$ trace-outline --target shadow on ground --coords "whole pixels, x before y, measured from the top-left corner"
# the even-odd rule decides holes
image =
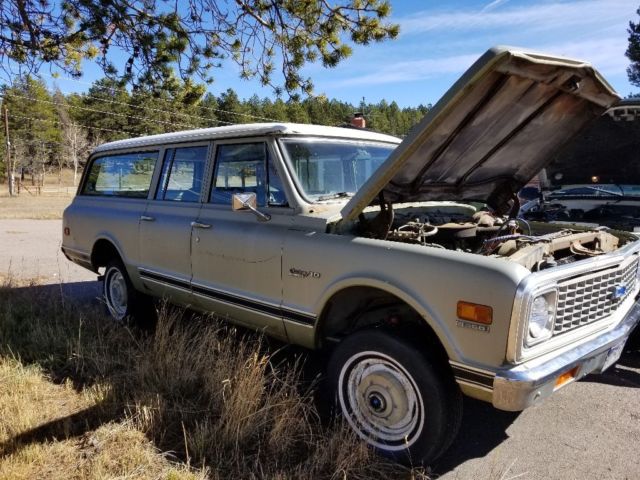
[[[72,439],[81,437],[107,423],[120,420],[125,416],[120,412],[116,414],[108,406],[110,400],[106,399],[105,402],[86,408],[74,413],[45,423],[16,435],[4,443],[0,443],[0,459],[13,454],[31,444],[42,444],[62,439]]]
[[[470,398],[465,398],[462,425],[458,435],[452,446],[438,462],[433,465],[433,472],[440,476],[469,460],[484,457],[508,438],[506,431],[519,415],[519,412],[508,412],[496,410],[491,404]]]
[[[0,443],[0,458],[10,455],[30,444],[47,442],[62,438],[69,439],[79,437],[105,423],[122,419],[122,412],[116,413],[111,406],[111,399],[107,397],[100,403],[65,416],[60,417],[18,434],[4,443]],[[12,292],[17,295],[23,292],[32,292],[34,297],[59,301],[63,304],[71,304],[80,309],[84,307],[94,309],[101,308],[101,283],[96,282],[83,282],[65,283],[20,287],[12,287]],[[63,368],[44,368],[44,372],[53,382],[60,382],[70,380],[78,392],[89,384]],[[20,359],[25,353],[20,345],[15,345],[0,336],[1,348],[6,348]],[[40,359],[44,363],[51,358],[52,352],[43,350],[36,353],[38,358],[33,358],[32,362],[40,364]]]
[[[588,375],[583,381],[605,384],[615,386],[633,388],[640,388],[640,373],[636,370],[640,369],[640,349],[634,348],[624,352],[618,362],[603,373],[598,375]]]

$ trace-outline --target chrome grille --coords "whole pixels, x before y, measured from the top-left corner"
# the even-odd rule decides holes
[[[596,322],[609,316],[615,312],[621,303],[623,303],[636,288],[637,280],[638,258],[634,258],[633,261],[614,268],[588,275],[578,277],[558,284],[558,305],[554,327],[554,336],[574,329],[578,327]]]

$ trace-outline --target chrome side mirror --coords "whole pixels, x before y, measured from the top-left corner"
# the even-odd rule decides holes
[[[257,199],[255,193],[236,193],[232,195],[232,211],[248,210],[252,211],[260,221],[268,221],[271,219],[271,215],[261,212],[257,208]]]

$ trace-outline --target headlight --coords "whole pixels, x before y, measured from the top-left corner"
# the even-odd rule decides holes
[[[555,290],[536,296],[530,306],[526,345],[531,346],[551,337],[552,333],[556,310],[556,303],[557,295]]]

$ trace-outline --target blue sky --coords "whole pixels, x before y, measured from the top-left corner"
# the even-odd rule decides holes
[[[392,0],[392,21],[401,24],[399,39],[355,48],[352,56],[333,69],[325,69],[318,65],[308,66],[303,72],[314,80],[316,93],[357,104],[365,96],[367,103],[393,99],[402,106],[435,103],[475,59],[490,47],[496,45],[513,45],[586,60],[595,65],[623,97],[640,89],[630,86],[625,70],[629,63],[624,54],[628,44],[626,29],[630,20],[639,20],[636,11],[640,5],[640,0],[449,0],[445,1]],[[244,99],[254,94],[272,97],[274,93],[255,82],[239,80],[236,67],[230,64],[223,70],[214,72],[216,81],[210,88],[211,93],[218,94],[228,88],[234,88]],[[62,90],[85,90],[87,85],[59,78],[56,82]],[[99,77],[96,66],[87,65],[83,81],[90,82]]]

